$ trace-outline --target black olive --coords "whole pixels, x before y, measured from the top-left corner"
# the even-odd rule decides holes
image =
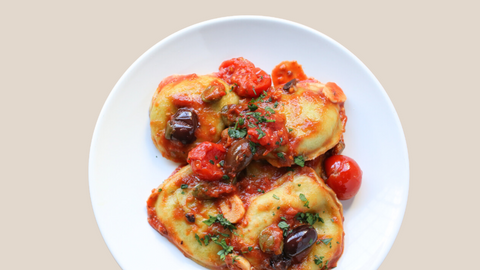
[[[253,154],[251,150],[249,141],[246,139],[241,139],[234,142],[227,151],[224,166],[225,171],[230,174],[235,174],[235,175],[247,167],[247,165],[251,162],[253,158]]]
[[[271,261],[270,259],[270,264],[274,270],[287,270],[290,266],[292,262],[293,261],[289,258],[284,257],[283,255],[278,255],[280,256],[272,256]]]
[[[308,253],[313,245],[316,241],[318,236],[315,229],[309,225],[303,225],[295,228],[292,231],[284,240],[284,256],[292,259],[292,263],[299,263]]]
[[[186,213],[185,216],[190,223],[194,223],[195,222],[195,218],[194,214],[188,213]]]
[[[288,82],[283,86],[283,90],[288,91],[291,87],[296,85],[297,81],[297,79],[293,78],[295,79],[293,79]]]
[[[165,131],[165,138],[171,140],[177,140],[184,144],[188,144],[194,142],[196,138],[194,133],[198,125],[198,118],[196,114],[192,109],[184,108],[180,108],[173,117],[172,120],[168,121]]]

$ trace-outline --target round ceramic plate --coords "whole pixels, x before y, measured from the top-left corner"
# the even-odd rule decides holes
[[[348,118],[345,136],[346,147],[344,154],[354,158],[363,169],[363,184],[357,196],[348,201],[343,201],[345,222],[345,249],[337,269],[360,270],[377,269],[385,258],[395,239],[402,221],[407,201],[409,182],[409,168],[407,148],[402,128],[395,110],[385,91],[367,67],[349,51],[330,38],[314,30],[299,24],[283,20],[264,17],[241,16],[216,19],[191,26],[166,38],[147,51],[128,69],[115,86],[104,105],[96,125],[90,152],[89,169],[89,181],[92,204],[98,225],[108,247],[123,270],[154,269],[205,269],[188,259],[147,223],[146,201],[152,190],[168,177],[178,164],[166,160],[153,145],[150,134],[148,109],[151,98],[160,81],[168,75],[193,73],[204,74],[215,72],[223,61],[235,57],[244,57],[268,72],[283,60],[297,60],[303,67],[306,74],[323,82],[336,82],[344,91],[347,96],[345,107]]]

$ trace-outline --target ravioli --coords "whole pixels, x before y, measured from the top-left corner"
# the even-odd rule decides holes
[[[268,264],[272,255],[261,251],[259,247],[259,236],[262,230],[273,224],[278,224],[285,220],[294,227],[303,224],[298,217],[302,214],[317,214],[322,219],[312,224],[318,235],[318,240],[305,258],[299,263],[291,265],[290,269],[319,269],[316,259],[322,257],[322,264],[328,263],[329,268],[336,266],[338,260],[343,252],[343,211],[342,206],[331,189],[323,183],[311,168],[298,168],[279,177],[274,177],[287,169],[277,169],[262,163],[254,162],[247,168],[245,177],[239,180],[237,192],[233,195],[241,199],[246,211],[242,219],[235,224],[236,229],[230,231],[216,224],[208,226],[204,221],[223,213],[217,200],[201,200],[193,196],[194,189],[192,183],[199,183],[193,175],[189,165],[182,168],[153,191],[147,202],[150,224],[183,252],[185,256],[210,269],[227,269],[226,263],[231,264],[231,259],[237,257],[240,263],[244,258],[251,269],[274,269]],[[233,248],[223,261],[218,254],[222,251],[222,246],[211,241],[205,246],[205,239],[207,235],[219,235],[218,241],[225,239],[228,246]],[[252,191],[252,186],[262,184],[264,189],[259,192]],[[190,213],[194,213],[195,218],[194,223],[185,216]],[[260,169],[264,174],[259,174]]]
[[[276,149],[265,157],[268,162],[277,167],[294,165],[294,158],[279,158],[278,153],[287,153],[291,156],[302,156],[305,161],[314,159],[338,144],[342,137],[344,131],[347,118],[345,114],[343,103],[345,102],[346,98],[342,91],[336,84],[332,83],[323,84],[315,80],[305,80],[297,83],[294,92],[283,94],[278,102],[282,106],[278,106],[278,111],[286,117],[286,126],[289,131],[289,143]]]
[[[203,141],[217,142],[220,138],[221,132],[226,127],[219,116],[222,106],[229,104],[238,104],[239,98],[234,92],[229,91],[230,87],[226,82],[214,76],[208,75],[198,76],[194,74],[189,75],[177,75],[171,76],[163,80],[159,85],[152,99],[150,110],[150,116],[151,136],[155,145],[164,157],[173,161],[184,163],[190,150]],[[166,139],[165,132],[167,123],[179,108],[192,108],[198,117],[198,127],[196,127],[195,134],[196,139],[191,143],[185,144],[179,141]],[[226,95],[216,102],[207,103],[202,100],[202,94],[204,90],[214,82],[218,84],[223,85],[226,91]]]
[[[185,256],[210,269],[221,269],[226,263],[221,260],[217,254],[221,249],[221,247],[212,243],[207,246],[199,245],[195,235],[199,235],[202,239],[207,232],[208,226],[201,221],[208,219],[211,216],[215,216],[219,213],[212,200],[199,200],[192,196],[192,188],[182,189],[182,184],[186,182],[189,177],[192,177],[192,172],[188,164],[163,182],[157,189],[153,190],[147,202],[148,218],[150,225],[177,247]],[[193,211],[192,208],[196,210],[194,223],[189,222],[185,215]]]

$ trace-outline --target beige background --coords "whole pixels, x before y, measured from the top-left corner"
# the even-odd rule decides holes
[[[388,93],[400,117],[405,133],[409,150],[411,173],[409,199],[404,221],[396,241],[380,269],[476,269],[479,246],[479,164],[479,99],[480,25],[478,1],[238,1],[192,1],[188,2],[132,1],[30,1],[0,2],[0,42],[1,178],[0,269],[120,269],[105,245],[94,219],[88,188],[88,154],[95,123],[103,104],[114,85],[124,72],[143,52],[168,35],[197,22],[226,15],[265,15],[283,18],[309,26],[335,39],[351,51],[371,69]]]

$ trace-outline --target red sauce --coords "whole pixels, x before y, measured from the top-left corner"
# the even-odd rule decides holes
[[[235,58],[225,61],[220,65],[218,74],[217,75],[228,83],[234,86],[234,91],[241,97],[257,97],[264,91],[271,87],[271,79],[268,74],[243,57]]]
[[[284,84],[292,80],[293,79],[304,80],[308,79],[304,72],[301,65],[296,62],[298,61],[283,61],[273,69],[272,74],[272,78],[275,89],[276,88],[280,85]]]
[[[281,177],[287,172],[287,168],[275,168],[268,164],[264,164],[260,173],[256,175],[247,176],[240,180],[237,184],[238,195],[244,204],[245,209],[248,209],[251,199],[259,196],[275,188],[277,180]]]
[[[153,188],[152,193],[147,201],[147,209],[148,219],[147,219],[150,225],[161,234],[165,236],[168,234],[165,228],[160,222],[157,217],[157,215],[155,209],[155,202],[157,201],[159,193],[158,189],[154,189]]]

